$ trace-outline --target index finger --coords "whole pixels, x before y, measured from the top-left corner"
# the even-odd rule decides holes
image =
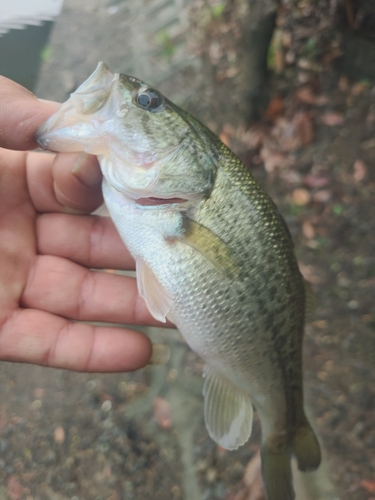
[[[59,107],[59,103],[45,102],[38,100],[34,94],[20,85],[7,78],[0,76],[0,147],[16,150],[31,150],[38,147],[34,137],[36,131]]]

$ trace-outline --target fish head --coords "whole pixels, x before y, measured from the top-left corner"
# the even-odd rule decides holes
[[[113,73],[106,64],[100,62],[95,71],[70,97],[47,122],[40,127],[36,135],[37,141],[42,148],[62,152],[84,151],[91,154],[98,155],[104,177],[110,185],[134,199],[150,198],[195,200],[207,196],[213,187],[217,166],[217,153],[208,137],[210,133],[204,126],[168,100],[157,90],[135,77]]]

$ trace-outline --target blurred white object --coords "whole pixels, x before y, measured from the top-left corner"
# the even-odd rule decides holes
[[[26,27],[26,25],[40,25],[44,21],[54,20],[59,14],[62,8],[63,0],[0,0],[0,36],[6,33],[11,29],[22,29]]]

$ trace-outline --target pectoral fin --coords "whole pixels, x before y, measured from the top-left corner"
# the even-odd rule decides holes
[[[211,438],[224,448],[232,450],[237,448],[247,441],[251,434],[253,417],[253,410],[250,398],[248,395],[242,392],[224,377],[206,365],[204,371],[205,380],[203,388],[204,402],[204,412],[206,425]]]
[[[179,240],[195,249],[211,262],[214,266],[228,278],[237,280],[240,276],[241,268],[239,260],[235,254],[221,238],[213,233],[212,231],[201,224],[185,216],[184,223],[184,232],[179,238]]]
[[[144,299],[149,310],[153,317],[159,321],[166,322],[166,317],[170,309],[173,302],[173,297],[160,283],[152,271],[144,261],[142,258],[136,258],[136,271],[138,291],[140,296]]]

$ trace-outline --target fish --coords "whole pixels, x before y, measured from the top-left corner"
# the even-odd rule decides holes
[[[153,317],[162,322],[169,320],[175,324],[189,345],[205,362],[203,373],[204,418],[209,435],[218,445],[230,450],[236,449],[248,440],[252,429],[254,406],[258,413],[262,429],[261,451],[263,483],[267,500],[292,500],[294,496],[290,458],[295,455],[300,471],[316,470],[321,459],[319,442],[305,414],[303,405],[302,346],[306,309],[306,288],[295,257],[290,233],[276,206],[236,156],[202,123],[170,101],[155,88],[134,77],[112,72],[105,63],[99,63],[94,72],[37,132],[36,139],[42,148],[60,152],[84,151],[98,156],[103,176],[103,196],[110,215],[123,241],[135,259],[138,290]]]

